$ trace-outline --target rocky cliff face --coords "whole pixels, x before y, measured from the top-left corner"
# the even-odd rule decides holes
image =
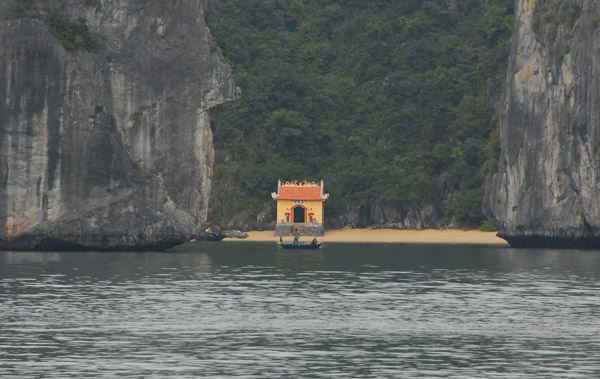
[[[130,0],[58,1],[14,0],[0,4],[0,150],[0,248],[9,249],[63,248],[124,249],[162,248],[191,239],[200,229],[206,217],[213,157],[211,122],[211,108],[237,97],[231,74],[205,23],[207,0],[165,1]]]
[[[501,154],[498,172],[487,179],[484,211],[499,228],[499,234],[514,246],[600,247],[600,194],[599,189],[600,163],[600,4],[594,0],[563,1],[555,0],[517,0],[516,5],[516,17],[501,124]]]

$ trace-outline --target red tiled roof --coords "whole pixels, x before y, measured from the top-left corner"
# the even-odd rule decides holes
[[[317,200],[321,201],[325,199],[321,195],[321,186],[281,186],[279,196],[273,198],[276,200]]]

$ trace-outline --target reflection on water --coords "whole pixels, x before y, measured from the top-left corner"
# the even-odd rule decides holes
[[[282,250],[270,243],[189,243],[167,253],[99,253],[95,252],[43,253],[0,252],[0,377],[198,377],[418,377],[580,377],[600,377],[600,301],[600,251],[526,250],[483,246],[326,244],[320,250],[303,252]]]

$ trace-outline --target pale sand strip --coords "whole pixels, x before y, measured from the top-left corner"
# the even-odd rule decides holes
[[[432,229],[422,230],[371,229],[353,229],[348,228],[336,230],[326,230],[325,236],[317,238],[319,242],[385,243],[434,243],[457,244],[479,244],[502,245],[509,246],[506,241],[496,236],[496,232],[483,232],[476,230],[471,230],[465,231],[461,229],[436,230]],[[270,241],[279,242],[279,237],[274,236],[274,231],[249,231],[246,239],[227,238],[223,241]],[[308,242],[313,239],[309,237],[301,237],[299,242]],[[284,242],[291,242],[292,237],[284,237]]]

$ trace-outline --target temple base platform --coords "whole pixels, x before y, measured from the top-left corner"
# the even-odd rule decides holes
[[[285,237],[286,236],[294,236],[296,235],[300,237],[303,236],[324,236],[324,231],[323,224],[311,223],[276,223],[275,236]]]

